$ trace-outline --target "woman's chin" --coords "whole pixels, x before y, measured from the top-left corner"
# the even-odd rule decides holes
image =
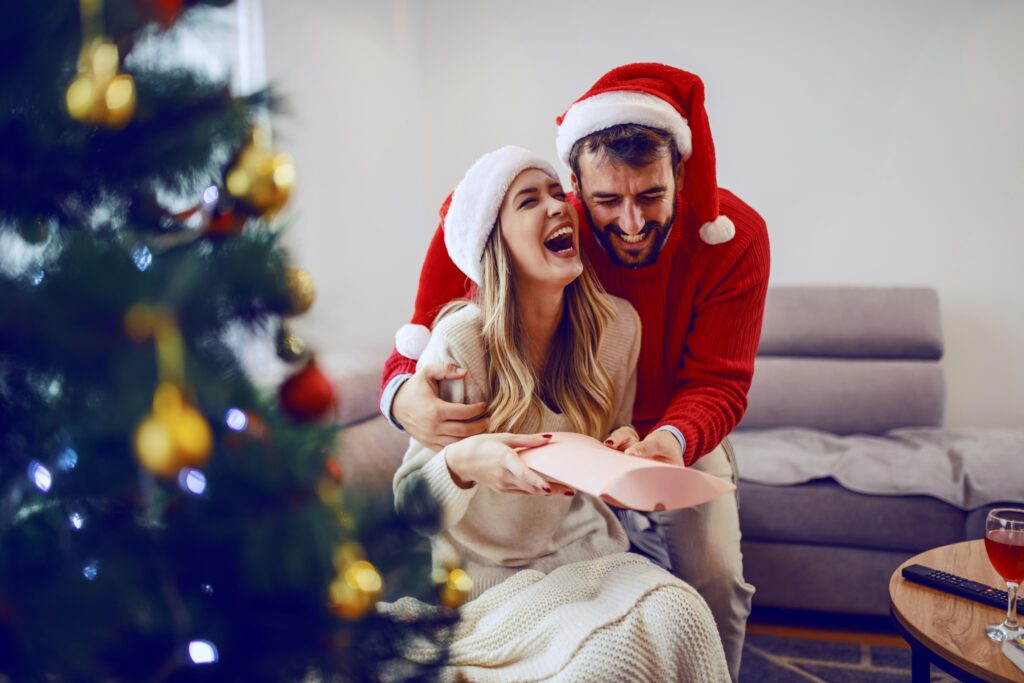
[[[583,273],[583,264],[577,255],[574,259],[568,260],[557,269],[557,273],[553,273],[553,279],[557,279],[563,287],[567,286],[577,279]]]

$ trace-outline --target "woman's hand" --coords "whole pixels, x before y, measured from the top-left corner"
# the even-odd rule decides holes
[[[552,485],[532,470],[523,462],[516,449],[532,448],[549,443],[551,435],[522,435],[506,433],[481,434],[463,439],[447,447],[446,461],[456,483],[465,489],[477,483],[499,492],[538,495],[550,495],[553,491]]]
[[[616,450],[624,451],[628,448],[635,445],[640,442],[639,434],[630,426],[626,425],[618,428],[611,432],[604,442],[605,445]]]

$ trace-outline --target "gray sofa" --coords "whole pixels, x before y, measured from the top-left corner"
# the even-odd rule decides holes
[[[740,509],[746,578],[757,587],[755,605],[859,614],[886,614],[888,576],[901,561],[924,549],[982,535],[985,514],[1000,491],[1017,491],[1008,501],[1024,502],[1024,430],[959,432],[942,429],[945,391],[941,365],[942,343],[937,294],[927,289],[809,287],[773,287],[770,291],[749,408],[733,439],[740,472]],[[344,426],[338,453],[347,488],[391,497],[391,479],[408,442],[377,411],[380,371],[389,348],[374,352],[321,357],[321,365],[336,378],[340,401],[337,421]],[[1017,456],[1009,488],[1001,470],[1009,454]],[[896,483],[897,491],[869,492],[880,480]],[[986,446],[996,437],[997,449]]]
[[[997,503],[1024,503],[1024,429],[944,429],[945,386],[940,362],[943,350],[937,293],[926,288],[775,287],[770,290],[747,413],[732,437],[740,473],[740,513],[746,578],[757,587],[756,606],[873,615],[888,615],[887,581],[895,568],[907,558],[931,547],[983,537],[985,516]]]

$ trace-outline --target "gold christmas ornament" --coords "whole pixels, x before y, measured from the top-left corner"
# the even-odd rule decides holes
[[[316,289],[311,275],[307,271],[289,266],[286,270],[286,279],[293,315],[301,315],[310,309],[315,299]]]
[[[305,342],[298,336],[286,325],[282,323],[275,336],[275,343],[277,355],[283,360],[287,362],[293,362],[299,360],[305,355],[306,349]]]
[[[66,106],[71,117],[80,122],[104,126],[114,129],[121,128],[129,122],[135,109],[136,93],[133,77],[119,72],[119,56],[117,46],[107,38],[101,36],[85,43],[79,58],[78,74],[66,90]]]
[[[160,383],[154,394],[152,412],[141,421],[135,433],[134,446],[136,456],[142,466],[157,476],[172,478],[184,467],[198,467],[206,461],[212,448],[212,432],[205,418],[185,400],[184,394],[176,384],[166,381]]]
[[[124,317],[124,324],[125,330],[130,339],[135,342],[141,342],[153,335],[157,325],[157,314],[152,307],[140,303],[132,306],[126,313]]]
[[[432,570],[431,577],[437,590],[438,600],[442,605],[451,608],[458,608],[468,601],[473,585],[471,577],[461,568],[446,569],[439,567]]]
[[[261,129],[255,129],[233,165],[228,171],[224,181],[229,193],[242,204],[261,215],[273,213],[281,209],[287,201],[295,182],[296,172],[291,156],[283,153],[275,153],[270,147],[267,133]]]
[[[380,574],[372,564],[365,560],[357,560],[342,567],[338,577],[333,581],[329,589],[331,606],[336,614],[346,620],[355,620],[362,617],[373,608],[381,592],[383,584]]]

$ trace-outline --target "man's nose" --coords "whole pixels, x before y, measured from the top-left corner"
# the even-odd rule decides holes
[[[640,233],[645,225],[645,221],[640,207],[635,202],[624,202],[621,216],[619,222],[619,228],[628,235],[635,235]]]

